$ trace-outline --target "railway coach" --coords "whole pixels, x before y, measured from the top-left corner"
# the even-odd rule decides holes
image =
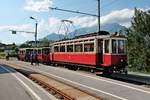
[[[31,55],[32,53],[33,55],[33,61],[35,61],[35,55],[37,52],[37,58],[39,62],[49,64],[50,62],[50,58],[49,60],[50,56],[49,58],[50,51],[50,47],[42,47],[38,48],[20,48],[17,54],[17,55],[18,60],[24,61],[28,61],[26,62],[30,61],[31,57],[30,59]]]
[[[38,60],[43,63],[59,64],[64,65],[72,69],[76,70],[79,68],[85,67],[89,69],[92,72],[102,69],[104,74],[108,75],[115,72],[119,72],[127,74],[126,65],[127,67],[127,63],[126,44],[127,39],[124,35],[116,34],[109,34],[109,33],[105,31],[101,31],[99,34],[95,33],[92,33],[75,37],[75,38],[68,40],[56,41],[58,42],[51,43],[49,47],[31,48],[29,48],[19,49],[20,54],[19,55],[20,59],[23,60],[26,58],[25,62],[29,60],[29,57],[27,55],[36,51],[37,54],[38,52]]]
[[[22,61],[30,61],[30,54],[33,50],[33,48],[20,48],[17,54],[18,59]]]
[[[122,72],[127,74],[126,66],[127,64],[126,44],[126,40],[127,40],[125,36],[118,34],[111,34],[111,36],[108,32],[104,31],[101,31],[100,34],[94,33],[83,35],[82,35],[70,40],[66,40],[57,42],[55,42],[52,44],[50,44],[50,47],[52,47],[52,51],[50,54],[50,58],[52,63],[58,63],[66,65],[68,65],[74,69],[77,69],[81,67],[85,67],[89,68],[92,72],[97,70],[99,69],[103,69],[103,74],[110,74],[114,72]]]
[[[50,62],[50,49],[51,51],[50,47],[43,47],[39,48],[36,48],[38,56],[39,63],[40,62],[46,64],[50,64],[51,60]]]

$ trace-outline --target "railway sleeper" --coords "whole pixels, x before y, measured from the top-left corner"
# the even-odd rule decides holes
[[[73,86],[69,86],[66,84],[65,86],[65,84],[58,81],[55,81],[57,80],[51,78],[38,73],[26,71],[27,70],[20,70],[21,69],[22,69],[19,64],[19,73],[20,72],[26,76],[27,77],[31,79],[40,84],[45,85],[43,86],[47,88],[44,90],[48,90],[49,93],[57,93],[54,95],[58,95],[56,96],[60,95],[59,97],[63,98],[63,100],[78,100],[78,97],[80,100],[80,96],[82,98],[86,97],[84,98],[88,97],[92,99],[93,100],[103,100],[103,98],[95,96],[95,94],[89,94],[86,92],[81,91],[83,90],[78,90],[78,89],[71,87]],[[51,82],[52,80],[55,84],[52,85],[51,86]],[[55,85],[56,84],[60,85],[60,87],[55,86]],[[11,67],[15,69],[13,66]],[[10,65],[9,65],[10,67],[12,66]],[[18,65],[16,65],[14,66],[18,66]],[[69,91],[66,90],[70,89],[69,90]],[[63,85],[63,89],[62,87]],[[65,87],[65,91],[64,89]]]
[[[66,99],[64,100],[75,100],[75,98],[73,98],[66,94],[62,92],[51,86],[44,82],[40,81],[39,83],[45,85],[47,87],[49,87],[53,95],[59,94],[60,95]],[[35,80],[39,80],[33,77],[31,78],[34,78]]]

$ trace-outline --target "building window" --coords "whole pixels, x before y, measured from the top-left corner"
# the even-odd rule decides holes
[[[82,44],[77,44],[79,45],[75,45],[75,52],[82,52],[83,50],[82,51],[83,47],[82,49]]]
[[[105,40],[105,53],[109,53],[109,40]]]
[[[117,41],[116,40],[112,40],[112,53],[117,53],[117,46],[116,48],[117,44]]]
[[[94,43],[88,43],[90,44],[85,44],[84,47],[84,52],[93,52],[94,50]]]
[[[73,52],[73,45],[68,45],[67,48],[67,52]]]

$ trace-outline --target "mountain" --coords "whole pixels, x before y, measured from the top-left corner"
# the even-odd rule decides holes
[[[73,38],[72,37],[85,34],[95,32],[97,31],[97,26],[92,26],[94,27],[88,27],[76,29],[75,31],[69,33],[68,36],[69,38]],[[101,26],[101,30],[107,31],[111,33],[118,32],[121,30],[125,30],[126,28],[126,27],[119,25],[121,24],[115,23],[111,23],[113,24],[106,24]],[[52,40],[56,41],[64,38],[64,36],[65,35],[61,34],[52,33],[48,35],[44,38],[47,38],[48,40]]]
[[[117,23],[113,23],[111,24],[106,24],[101,26],[101,29],[104,30],[105,30],[111,33],[115,32],[119,32],[121,30],[125,30],[126,28],[126,27],[121,25]]]
[[[114,23],[110,24],[106,24],[101,26],[101,30],[111,32],[109,33],[120,32],[120,30],[124,30],[127,28],[125,26],[121,26],[121,25],[117,23]],[[92,26],[94,27],[90,27],[82,28],[78,29],[73,32],[72,32],[68,35],[70,35],[70,37],[74,36],[75,33],[75,36],[80,35],[86,34],[89,33],[96,32],[97,30],[97,26]]]
[[[56,41],[61,39],[65,37],[63,36],[65,35],[61,34],[52,33],[43,38],[47,38],[48,40],[52,40]]]

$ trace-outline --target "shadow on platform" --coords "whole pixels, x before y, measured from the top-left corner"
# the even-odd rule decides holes
[[[0,74],[12,73],[16,73],[16,71],[9,67],[5,65],[1,64],[0,65]]]

